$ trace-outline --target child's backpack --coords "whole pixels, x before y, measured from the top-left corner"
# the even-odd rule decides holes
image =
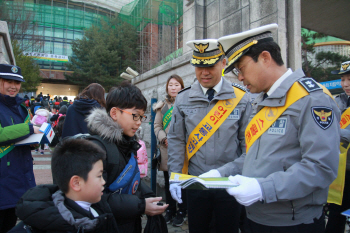
[[[41,126],[43,123],[47,123],[48,121],[48,120],[50,113],[45,109],[38,109],[35,113],[35,115],[32,120],[31,123],[37,126]]]
[[[39,115],[35,115],[34,118],[35,118],[34,121],[34,125],[39,126],[40,126],[44,123],[47,123],[47,117]]]
[[[49,145],[50,147],[54,147],[60,142],[63,128],[64,123],[66,115],[62,114],[60,114],[59,118],[56,120],[52,126],[53,129],[55,133],[55,135],[52,141]]]
[[[141,147],[137,152],[137,159],[138,165],[140,172],[140,177],[142,178],[147,176],[148,166],[148,159],[147,152],[145,144],[142,140],[138,140],[140,141],[138,142],[141,146]]]

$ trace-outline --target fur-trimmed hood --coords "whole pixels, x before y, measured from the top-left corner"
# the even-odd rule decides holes
[[[96,134],[100,136],[104,139],[109,141],[110,142],[114,143],[115,142],[121,142],[123,138],[123,130],[118,123],[113,121],[113,120],[106,111],[107,110],[103,109],[96,108],[92,110],[91,109],[91,113],[86,119],[87,125],[89,130],[91,134]]]
[[[91,114],[84,120],[87,122],[87,126],[91,134],[96,134],[98,135],[105,140],[114,143],[116,142],[119,143],[123,142],[123,130],[118,123],[113,121],[113,120],[106,111],[105,109],[98,108],[94,108],[96,109],[91,110]],[[139,140],[136,134],[134,135],[136,141],[138,141]]]

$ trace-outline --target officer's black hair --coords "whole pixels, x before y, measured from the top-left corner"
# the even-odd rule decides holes
[[[132,108],[139,109],[145,111],[146,111],[147,105],[147,101],[143,95],[140,89],[134,85],[133,85],[128,82],[122,82],[118,87],[111,89],[111,90],[107,96],[106,101],[106,111],[109,113],[112,108],[115,107],[122,109],[127,109]]]
[[[258,60],[259,55],[264,51],[268,51],[271,55],[272,59],[275,61],[278,66],[280,66],[284,65],[284,63],[281,54],[281,50],[279,46],[276,42],[272,41],[268,41],[270,42],[260,43],[261,44],[258,43],[250,48],[248,52],[245,54],[244,55],[251,57],[256,63]]]
[[[55,184],[57,184],[60,189],[63,193],[67,193],[69,190],[69,183],[71,178],[76,175],[84,179],[86,182],[88,178],[88,174],[92,169],[94,164],[100,160],[105,160],[106,154],[104,150],[94,143],[90,141],[85,139],[67,138],[61,142],[56,146],[54,151],[52,155],[51,166],[52,172],[52,176]]]

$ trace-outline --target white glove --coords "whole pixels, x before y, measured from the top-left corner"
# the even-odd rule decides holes
[[[198,176],[201,178],[216,177],[221,177],[221,175],[219,171],[215,169],[213,169],[209,171]]]
[[[174,183],[172,184],[170,184],[169,190],[171,194],[172,198],[180,204],[182,203],[181,194],[181,188],[178,184]]]
[[[237,176],[230,176],[229,179],[231,182],[239,186],[227,189],[226,191],[231,195],[234,196],[239,203],[245,206],[248,206],[258,201],[263,199],[262,197],[262,193],[261,188],[258,182],[255,178],[251,178],[239,175],[235,175]]]

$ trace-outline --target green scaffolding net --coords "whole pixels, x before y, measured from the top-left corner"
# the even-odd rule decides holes
[[[183,0],[135,0],[125,5],[121,8],[119,13],[111,8],[101,7],[100,1],[86,3],[85,1],[61,0],[40,0],[30,1],[0,0],[0,20],[4,20],[8,22],[10,32],[17,33],[15,37],[23,45],[33,38],[28,35],[34,35],[38,38],[43,41],[44,46],[38,51],[33,50],[27,52],[38,52],[49,54],[72,56],[71,44],[74,40],[83,38],[84,31],[94,25],[100,26],[101,20],[109,21],[110,17],[117,15],[121,20],[130,24],[135,27],[140,36],[140,58],[138,61],[141,67],[140,70],[142,72],[179,56],[182,54],[182,28]],[[43,59],[38,59],[38,63],[42,69],[65,69],[62,63],[55,62],[53,67],[53,62]],[[36,26],[31,27],[30,30],[23,31],[17,30],[19,26],[23,21]],[[115,4],[119,1],[115,0]],[[153,44],[157,41],[156,45]]]
[[[132,25],[143,28],[149,23],[155,24],[166,25],[178,26],[182,23],[183,7],[183,0],[166,0],[162,1],[158,0],[136,0],[124,6],[121,10],[119,16],[123,21],[127,22]]]

